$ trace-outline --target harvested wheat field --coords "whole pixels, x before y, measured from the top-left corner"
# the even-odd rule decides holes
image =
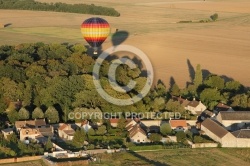
[[[201,64],[201,67],[208,72],[223,75],[227,78],[237,80],[247,86],[250,86],[250,77],[248,73],[250,72],[250,2],[247,0],[194,0],[190,1],[184,0],[159,0],[155,2],[151,0],[130,0],[119,2],[115,0],[96,0],[92,1],[88,0],[84,1],[78,0],[58,0],[58,1],[70,3],[85,3],[112,7],[122,14],[120,17],[111,17],[103,16],[110,24],[112,28],[127,31],[130,36],[121,44],[126,44],[134,46],[145,52],[149,57],[153,65],[155,74],[155,81],[161,79],[168,85],[171,76],[180,87],[184,87],[190,80],[190,69],[195,68],[197,64]],[[65,13],[34,11],[22,11],[0,10],[0,20],[2,24],[12,23],[8,27],[0,29],[0,44],[16,44],[26,42],[61,42],[78,43],[87,44],[81,37],[80,26],[83,20],[93,15]],[[216,22],[198,23],[198,21],[208,19],[213,13],[218,13],[219,18]],[[103,50],[113,45],[110,36],[103,45]],[[195,21],[191,23],[177,23],[180,21]],[[56,2],[53,0],[39,0],[43,2]]]

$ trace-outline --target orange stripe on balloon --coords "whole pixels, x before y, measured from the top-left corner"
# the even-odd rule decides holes
[[[107,31],[109,32],[110,30],[110,28],[81,28],[81,32],[98,32],[102,31],[100,32]]]
[[[83,24],[82,23],[81,28],[109,28],[110,27],[109,24]]]

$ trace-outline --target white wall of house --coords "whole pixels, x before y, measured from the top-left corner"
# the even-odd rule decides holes
[[[144,125],[148,127],[153,126],[160,126],[162,121],[163,120],[141,120],[140,122],[144,124]]]
[[[63,130],[59,130],[58,135],[59,133],[59,137],[60,137],[67,140],[73,140],[73,138],[74,136],[69,135],[64,132]]]
[[[20,141],[25,141],[26,137],[28,137],[30,139],[35,139],[36,136],[40,135],[40,133],[34,134],[25,134],[27,133],[23,134],[21,131],[20,134]]]
[[[118,123],[111,123],[110,125],[115,128],[117,127]]]
[[[138,143],[149,142],[147,136],[141,133],[142,132],[137,132],[134,136],[130,138],[131,140],[131,142]]]
[[[237,144],[235,136],[233,135],[229,132],[230,133],[227,133],[222,139],[221,137],[221,141],[222,147],[237,147]]]
[[[69,140],[73,140],[74,136],[70,135],[67,135],[66,139]]]
[[[238,147],[250,147],[250,139],[248,138],[236,138],[237,146]]]
[[[58,133],[59,137],[63,138],[63,137],[65,133],[64,134],[63,130],[58,130]]]
[[[186,124],[187,123],[192,126],[196,126],[196,124],[197,120],[186,120]]]

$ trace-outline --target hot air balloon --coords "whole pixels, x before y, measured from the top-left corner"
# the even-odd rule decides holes
[[[84,21],[81,26],[81,32],[83,36],[83,37],[89,44],[94,50],[94,54],[97,54],[97,50],[100,45],[105,41],[108,36],[110,32],[110,28],[109,23],[105,20],[101,18],[97,17],[93,17]]]

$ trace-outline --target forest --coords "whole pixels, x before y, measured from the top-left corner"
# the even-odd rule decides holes
[[[89,4],[68,4],[59,2],[53,3],[46,3],[38,2],[34,0],[0,0],[0,9],[8,9],[27,10],[47,11],[64,12],[74,13],[89,14],[97,15],[116,16],[116,17],[120,16],[120,13],[118,12],[113,8],[108,7],[96,6],[93,4],[87,5]]]
[[[92,70],[95,63],[95,58],[86,54],[87,48],[80,44],[63,44],[55,43],[51,44],[37,43],[26,43],[17,45],[6,45],[0,46],[0,113],[7,116],[12,123],[19,119],[21,120],[33,118],[49,118],[51,123],[68,121],[68,113],[79,110],[99,111],[112,113],[117,112],[179,112],[186,115],[187,119],[190,118],[188,113],[178,102],[171,100],[171,95],[178,96],[192,100],[194,97],[200,100],[207,106],[209,110],[213,110],[214,106],[220,102],[230,105],[236,110],[248,110],[250,107],[250,90],[239,82],[234,80],[226,80],[218,75],[210,74],[205,77],[199,64],[196,68],[194,78],[185,88],[181,88],[175,83],[166,86],[159,80],[157,84],[151,89],[147,96],[133,105],[125,106],[118,106],[107,102],[99,95],[93,83]],[[142,76],[143,71],[138,67],[134,69],[130,69],[127,65],[121,65],[117,68],[116,75],[116,80],[120,86],[124,86],[133,78],[137,83],[134,89],[127,93],[116,92],[111,86],[107,75],[111,61],[106,61],[101,65],[100,81],[105,91],[114,97],[122,99],[129,98],[139,93],[146,83],[146,77]]]

